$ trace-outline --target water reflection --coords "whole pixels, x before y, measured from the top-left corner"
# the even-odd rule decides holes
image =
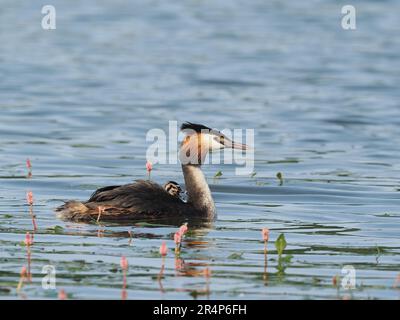
[[[163,255],[162,257],[161,268],[159,273],[158,274],[157,279],[159,286],[161,292],[163,293],[165,292],[164,288],[162,284],[162,280],[164,276],[165,264],[165,256]]]
[[[263,276],[264,284],[267,285],[268,285],[268,271],[267,273],[268,260],[267,253],[268,252],[264,251],[264,267]]]

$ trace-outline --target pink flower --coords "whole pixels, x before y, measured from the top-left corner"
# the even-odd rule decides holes
[[[127,270],[128,268],[128,262],[125,256],[122,256],[120,262],[121,267],[123,270]]]
[[[167,254],[167,246],[165,242],[166,241],[163,241],[159,251],[162,256],[168,255]]]
[[[149,161],[147,161],[146,164],[146,169],[148,172],[152,171],[152,163]]]
[[[24,242],[26,246],[31,246],[33,244],[33,240],[29,232],[27,232],[26,235]]]
[[[67,295],[64,289],[61,289],[58,294],[58,299],[61,300],[65,300],[67,299]]]
[[[27,191],[26,197],[28,204],[32,206],[34,201],[33,200],[33,194],[30,190],[28,193]]]
[[[267,228],[263,228],[261,232],[262,234],[263,241],[267,242],[269,238],[269,229]]]
[[[186,233],[188,229],[187,224],[186,222],[185,224],[184,224],[179,228],[179,232],[181,235],[182,236]]]
[[[177,231],[174,235],[174,241],[176,245],[177,243],[177,245],[181,243],[182,237],[182,233],[181,235],[180,231]]]
[[[28,168],[30,171],[32,167],[31,162],[29,158],[27,158],[26,163],[27,168]]]

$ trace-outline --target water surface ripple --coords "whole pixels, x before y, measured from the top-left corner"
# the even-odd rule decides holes
[[[96,298],[121,299],[122,275],[119,265],[121,254],[129,260],[127,295],[129,299],[191,299],[195,298],[242,299],[399,299],[400,291],[393,286],[400,269],[400,164],[400,108],[399,103],[400,1],[357,1],[357,31],[344,31],[340,26],[342,1],[186,1],[173,3],[162,1],[85,1],[72,4],[68,1],[53,0],[57,13],[57,30],[45,31],[40,28],[41,8],[37,2],[3,2],[0,14],[0,253],[0,298],[57,298],[57,291],[63,287],[71,299]],[[145,176],[146,131],[152,128],[168,129],[168,120],[199,122],[217,128],[255,128],[256,176],[236,176],[231,165],[204,167],[216,201],[218,219],[214,224],[192,226],[183,244],[181,260],[175,258],[172,251],[166,256],[164,276],[159,280],[161,263],[157,250],[164,239],[172,250],[175,225],[138,223],[134,225],[106,224],[104,230],[97,225],[70,223],[58,220],[52,210],[66,199],[86,199],[96,187],[126,183]],[[32,281],[16,294],[20,268],[27,263],[27,250],[21,243],[32,225],[24,194],[33,190],[38,227],[30,253]],[[351,291],[333,288],[332,278],[340,273],[345,264],[356,268],[357,288]],[[155,166],[151,177],[161,183],[170,180],[183,181],[179,165]],[[57,290],[42,290],[42,266],[53,264],[57,271]],[[285,263],[279,260],[273,243],[282,232],[286,238]],[[264,226],[271,229],[266,270],[260,231]],[[25,163],[27,156],[32,160],[33,176],[27,180]],[[276,172],[283,172],[283,186],[276,178]],[[213,272],[208,280],[203,275],[207,267]],[[218,180],[212,178],[219,169],[224,173]]]

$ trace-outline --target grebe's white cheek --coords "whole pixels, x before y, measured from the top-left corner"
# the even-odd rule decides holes
[[[207,134],[205,138],[207,145],[208,150],[212,151],[215,150],[219,150],[223,148],[224,148],[224,146],[216,140],[214,135]]]
[[[178,157],[181,164],[186,165],[191,163],[192,157],[189,150],[190,148],[187,146],[183,146],[179,151]]]

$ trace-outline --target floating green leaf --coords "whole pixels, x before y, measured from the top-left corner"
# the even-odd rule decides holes
[[[243,259],[243,252],[239,253],[233,253],[227,257],[229,258],[227,259],[240,260],[238,259]]]
[[[60,226],[56,225],[56,226],[49,228],[47,228],[47,230],[56,234],[62,234],[64,232],[64,228]]]
[[[222,171],[218,171],[214,176],[214,178],[218,178],[218,177],[222,176]]]
[[[279,256],[281,256],[286,247],[287,243],[284,234],[280,234],[276,241],[275,242],[275,246],[277,250]]]

